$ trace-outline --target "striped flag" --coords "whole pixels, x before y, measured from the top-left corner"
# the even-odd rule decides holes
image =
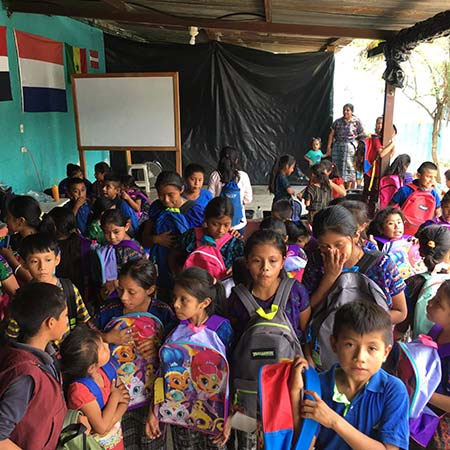
[[[90,67],[95,69],[99,69],[99,52],[95,50],[91,50],[89,51]]]
[[[63,54],[63,46],[62,42],[58,42],[47,38],[15,30],[15,34],[22,90],[22,104],[24,112],[66,112],[67,110]]]
[[[87,73],[87,68],[86,49],[82,48],[74,47],[68,44],[65,44],[65,49],[67,68],[68,80],[71,81],[70,75],[75,74],[83,74]]]
[[[0,25],[0,101],[5,101],[12,100],[12,94],[11,89],[9,67],[7,47],[6,38],[6,27]]]

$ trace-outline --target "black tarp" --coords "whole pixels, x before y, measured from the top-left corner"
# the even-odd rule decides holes
[[[181,125],[183,164],[191,162],[201,163],[208,173],[216,167],[220,149],[226,145],[234,146],[242,152],[242,169],[249,173],[252,184],[266,184],[271,167],[276,157],[286,153],[296,155],[302,171],[307,167],[303,156],[310,147],[311,137],[322,137],[324,148],[332,119],[334,55],[329,53],[274,54],[216,42],[192,46],[176,44],[145,44],[105,34],[106,72],[179,72]],[[157,159],[167,168],[174,168],[174,154],[161,152],[157,153],[133,152],[133,162]],[[125,162],[120,152],[111,152],[112,164],[116,169]]]

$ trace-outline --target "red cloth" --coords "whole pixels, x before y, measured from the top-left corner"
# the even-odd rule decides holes
[[[344,186],[344,180],[342,178],[338,177],[334,178],[332,178],[331,181],[338,185]],[[333,190],[332,191],[333,198],[338,198],[341,196]]]

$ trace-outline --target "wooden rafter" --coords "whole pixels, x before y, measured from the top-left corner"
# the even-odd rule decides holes
[[[265,16],[266,22],[271,23],[272,21],[272,0],[264,0],[264,6]]]
[[[128,11],[129,9],[124,0],[100,0],[104,3],[109,6],[111,6],[116,9],[120,11]]]
[[[176,17],[156,12],[119,11],[113,8],[100,7],[96,5],[72,6],[64,6],[56,4],[41,3],[37,0],[7,0],[6,4],[10,12],[38,13],[42,14],[119,21],[123,23],[136,23],[153,26],[162,26],[170,28],[186,28],[190,26],[196,26],[200,28],[208,28],[223,30],[304,36],[340,37],[370,39],[390,39],[396,34],[393,30],[346,27],[293,24],[271,23],[264,21],[241,21],[209,19],[194,17]]]

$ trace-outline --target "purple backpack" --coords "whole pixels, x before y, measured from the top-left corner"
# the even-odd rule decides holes
[[[216,332],[227,319],[213,314],[203,325],[197,327],[187,321],[181,321],[179,325],[168,338],[160,350],[160,369],[161,377],[155,381],[155,403],[157,407],[159,421],[184,427],[208,434],[217,435],[222,432],[228,415],[228,392],[229,369],[226,357],[226,348]]]
[[[410,401],[409,416],[410,434],[413,439],[421,445],[426,447],[434,434],[439,423],[440,418],[430,409],[426,406],[431,397],[435,392],[441,382],[442,375],[441,362],[438,351],[438,346],[429,335],[420,335],[417,339],[409,343],[399,342],[400,350],[400,356],[397,368],[397,376],[402,380],[406,387],[408,392]]]

